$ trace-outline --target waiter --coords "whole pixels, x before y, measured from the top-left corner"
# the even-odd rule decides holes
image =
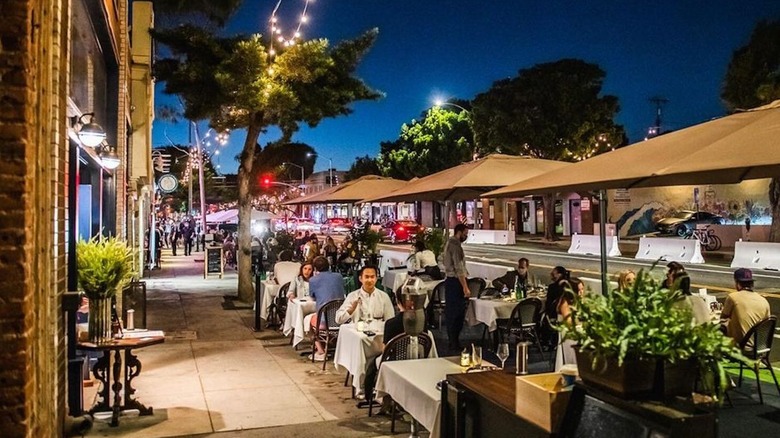
[[[450,352],[459,352],[461,348],[459,336],[464,324],[465,313],[470,293],[466,280],[468,273],[466,269],[465,257],[462,245],[466,240],[468,235],[468,230],[465,224],[457,224],[454,229],[454,235],[450,237],[444,248],[443,261],[445,272],[445,314]]]

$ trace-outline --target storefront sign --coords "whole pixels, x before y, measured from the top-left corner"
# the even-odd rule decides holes
[[[580,205],[581,211],[588,211],[591,209],[591,205],[590,200],[589,198],[582,198],[580,201]]]

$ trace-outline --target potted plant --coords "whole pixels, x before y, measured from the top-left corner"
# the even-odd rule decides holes
[[[678,305],[681,293],[662,288],[661,283],[642,269],[632,287],[613,290],[608,296],[594,295],[576,299],[572,313],[578,325],[562,328],[564,338],[577,342],[577,360],[580,375],[584,382],[627,398],[644,397],[660,399],[678,395],[691,396],[697,370],[705,390],[718,401],[725,389],[725,372],[720,362],[728,357],[744,359],[731,340],[721,333],[717,324],[693,325],[690,310]]]
[[[134,274],[133,269],[133,252],[124,241],[114,237],[108,237],[96,236],[88,241],[80,240],[76,246],[76,260],[78,284],[89,300],[89,341],[98,344],[110,341],[111,337],[111,300],[116,294],[119,288],[130,282]]]
[[[376,266],[378,265],[378,258],[377,249],[378,245],[381,241],[381,234],[369,228],[371,227],[367,225],[360,227],[354,227],[350,232],[352,242],[358,244],[357,253],[357,259],[365,259],[367,263]]]
[[[446,241],[444,234],[444,230],[436,228],[428,228],[415,236],[415,241],[422,241],[427,249],[431,250],[435,255],[437,260],[443,251]]]

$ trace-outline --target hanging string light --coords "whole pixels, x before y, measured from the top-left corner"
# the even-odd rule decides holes
[[[294,29],[286,38],[284,35],[283,30],[277,13],[282,4],[283,0],[278,0],[271,14],[269,21],[270,30],[269,37],[269,44],[268,55],[272,60],[277,54],[277,48],[289,47],[295,45],[302,37],[301,29],[303,25],[309,22],[308,10],[309,4],[314,0],[303,0],[304,3],[302,12]],[[269,74],[273,74],[273,68],[269,68]]]

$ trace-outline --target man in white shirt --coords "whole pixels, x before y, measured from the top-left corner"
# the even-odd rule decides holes
[[[382,291],[378,291],[375,286],[377,279],[377,268],[373,266],[364,266],[360,272],[360,281],[363,287],[350,293],[336,313],[336,323],[343,324],[350,320],[354,322],[363,319],[368,319],[369,313],[372,320],[380,320],[385,321],[395,316],[395,312],[390,297]]]

